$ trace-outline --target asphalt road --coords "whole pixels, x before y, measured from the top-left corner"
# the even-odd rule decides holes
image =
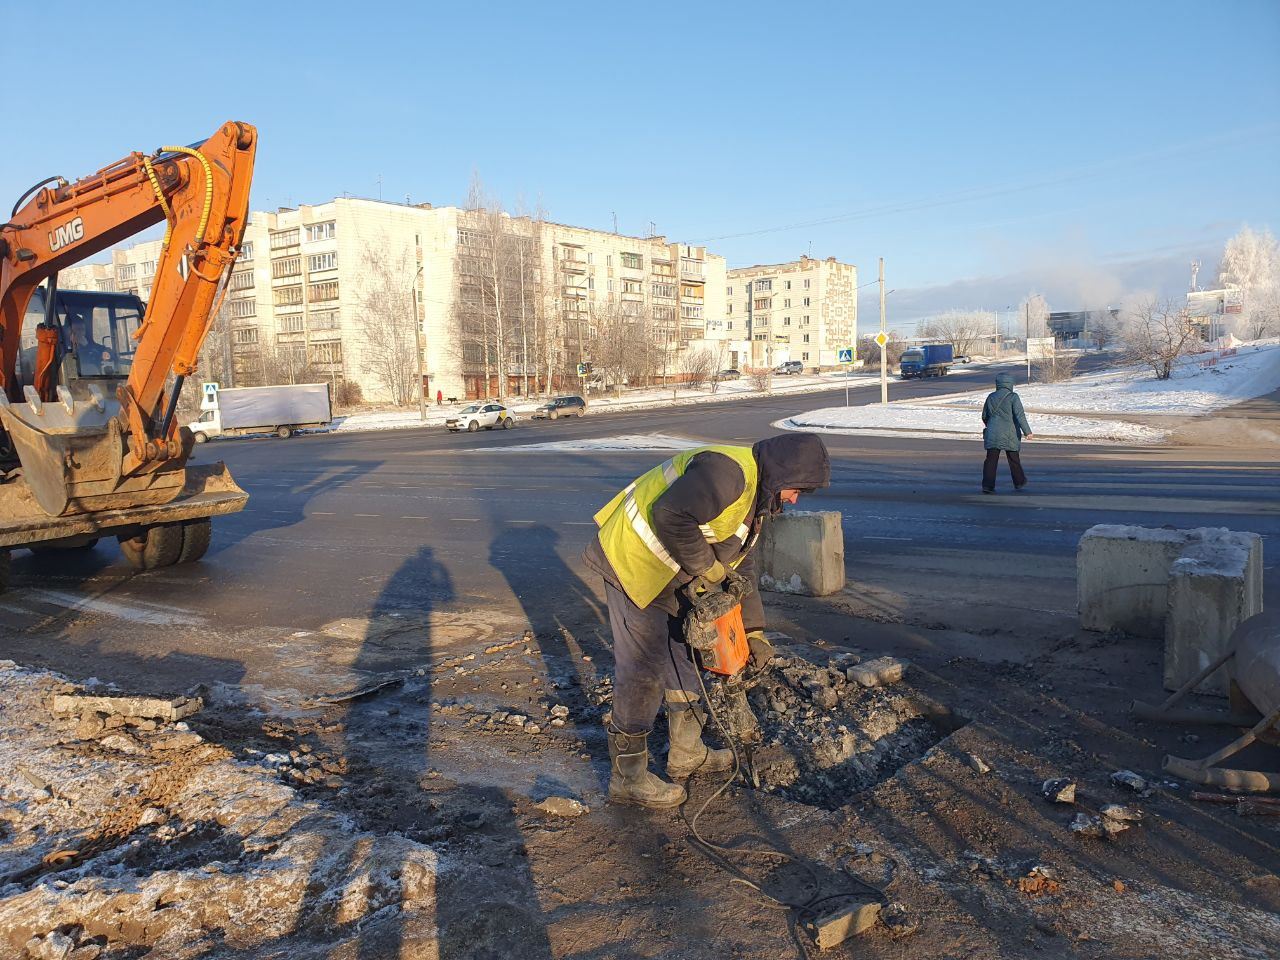
[[[195,661],[243,681],[268,646],[278,661],[289,637],[346,619],[428,609],[438,617],[481,618],[497,631],[528,619],[536,633],[600,623],[598,585],[577,560],[594,529],[590,515],[622,485],[669,454],[658,452],[520,452],[532,442],[661,433],[709,441],[748,443],[775,432],[770,423],[795,412],[844,402],[843,390],[590,416],[580,420],[523,424],[515,431],[452,435],[437,429],[219,442],[198,449],[198,457],[224,459],[251,497],[244,513],[216,520],[213,546],[203,563],[134,575],[107,541],[87,554],[42,561],[24,554],[14,556],[15,589],[1,600],[0,655],[67,666],[67,650],[92,651],[81,672],[101,669],[97,654],[109,653],[143,669],[183,672]],[[1002,496],[984,497],[979,492],[980,443],[968,441],[828,435],[834,484],[800,505],[843,513],[848,577],[866,613],[897,617],[916,607],[999,617],[1001,607],[1061,613],[1074,607],[1074,553],[1079,536],[1095,522],[1188,526],[1226,526],[1280,536],[1280,467],[1264,456],[1227,449],[1026,444],[1029,491],[1014,495],[1002,470]],[[893,397],[979,389],[1006,366],[962,368],[948,378],[891,385]],[[878,400],[877,385],[853,390],[855,404]],[[1267,560],[1267,584],[1280,590],[1275,560]]]

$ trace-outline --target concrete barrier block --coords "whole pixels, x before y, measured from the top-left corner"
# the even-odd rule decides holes
[[[758,571],[760,589],[774,592],[818,596],[834,594],[843,588],[845,581],[843,538],[840,512],[793,512],[787,511],[765,522],[758,551]]]
[[[1150,529],[1137,526],[1103,524],[1092,527],[1080,539],[1077,552],[1078,608],[1082,627],[1102,632],[1117,628],[1132,635],[1157,639],[1163,638],[1168,607],[1169,569],[1189,542],[1189,532],[1169,529]]]
[[[1225,649],[1232,633],[1242,621],[1262,611],[1261,570],[1261,538],[1255,534],[1214,530],[1190,543],[1171,568],[1169,584],[1169,609],[1166,623],[1163,682],[1166,689],[1175,691],[1196,675]],[[1197,687],[1197,692],[1228,696],[1231,675],[1228,665],[1215,671]]]

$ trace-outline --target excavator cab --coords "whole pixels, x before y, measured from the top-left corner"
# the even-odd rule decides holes
[[[59,382],[75,395],[86,391],[75,386],[82,381],[92,380],[102,384],[114,394],[115,382],[126,382],[130,373],[136,348],[136,335],[146,310],[143,301],[133,294],[98,291],[57,290],[56,308],[51,315],[46,311],[47,287],[42,284],[33,294],[24,317],[17,375],[21,385],[34,385],[38,350],[37,329],[50,318],[58,329],[56,366],[59,371]]]

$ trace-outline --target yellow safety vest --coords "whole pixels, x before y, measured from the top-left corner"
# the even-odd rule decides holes
[[[758,468],[750,446],[710,445],[684,451],[647,472],[627,486],[594,516],[601,545],[626,594],[638,607],[646,608],[682,569],[655,534],[652,524],[653,508],[659,498],[686,470],[690,461],[701,452],[716,452],[729,457],[742,468],[745,480],[743,493],[719,515],[700,527],[708,543],[720,543],[734,537],[745,543],[750,530],[747,520],[751,517],[756,499]]]

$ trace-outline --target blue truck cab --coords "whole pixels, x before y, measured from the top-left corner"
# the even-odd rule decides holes
[[[946,375],[953,361],[953,346],[949,344],[929,344],[904,350],[900,359],[900,379]]]

